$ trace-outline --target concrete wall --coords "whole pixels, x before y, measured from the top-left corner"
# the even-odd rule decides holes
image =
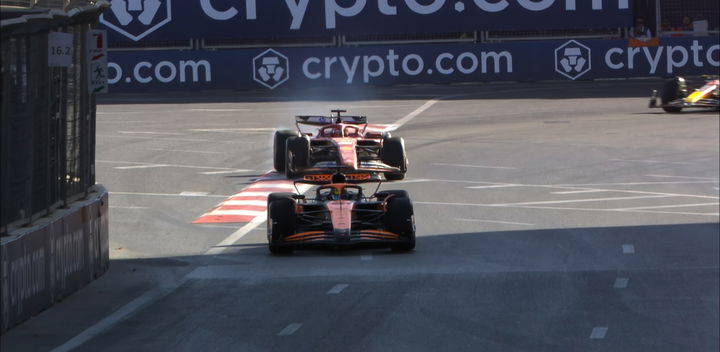
[[[1,310],[0,333],[12,327],[50,307],[55,303],[83,287],[107,271],[109,264],[109,246],[108,193],[102,186],[96,185],[88,199],[72,203],[67,209],[60,209],[48,217],[35,221],[34,226],[11,231],[9,237],[4,237],[0,245],[0,306]]]

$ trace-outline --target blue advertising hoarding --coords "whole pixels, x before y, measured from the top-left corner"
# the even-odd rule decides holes
[[[628,27],[632,25],[633,0],[112,0],[110,9],[104,12],[100,19],[100,26],[109,31],[110,41],[157,41],[199,39],[228,39],[331,35],[433,33],[463,32],[479,30],[514,30],[597,29]]]
[[[434,84],[468,82],[566,80],[586,80],[606,78],[717,74],[720,66],[720,39],[715,37],[668,38],[661,40],[659,46],[631,47],[624,40],[579,40],[520,42],[489,44],[429,44],[326,48],[268,48],[207,51],[200,50],[182,51],[144,51],[110,52],[108,65],[110,92],[183,91],[222,89],[265,89],[355,85]]]

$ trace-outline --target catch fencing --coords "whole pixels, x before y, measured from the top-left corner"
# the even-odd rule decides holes
[[[6,235],[11,227],[29,225],[36,217],[48,215],[54,208],[67,206],[68,202],[76,198],[87,197],[90,187],[95,184],[94,161],[95,131],[95,109],[94,96],[88,92],[85,47],[85,35],[94,24],[81,16],[74,18],[47,14],[45,20],[39,24],[34,18],[32,27],[26,26],[25,16],[3,21],[2,34],[2,117],[0,125],[2,147],[0,153],[0,231]],[[57,49],[66,51],[72,59],[69,67],[48,67],[49,32],[69,33],[73,39],[69,46]]]

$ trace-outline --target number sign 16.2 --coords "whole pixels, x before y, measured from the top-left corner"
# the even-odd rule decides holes
[[[48,67],[68,67],[72,66],[73,56],[73,35],[69,33],[57,32],[50,32],[48,35]]]

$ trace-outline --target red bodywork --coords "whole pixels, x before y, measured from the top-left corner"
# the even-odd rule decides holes
[[[337,123],[319,127],[316,136],[311,133],[302,133],[309,136],[314,140],[324,140],[329,141],[337,147],[341,165],[354,170],[358,169],[358,163],[357,152],[358,142],[367,141],[378,144],[382,147],[383,139],[383,132],[390,126],[386,125],[365,125],[362,128],[356,124]]]

